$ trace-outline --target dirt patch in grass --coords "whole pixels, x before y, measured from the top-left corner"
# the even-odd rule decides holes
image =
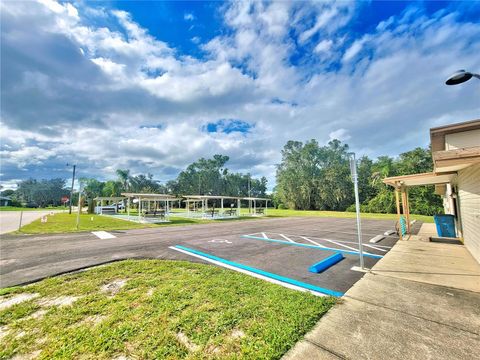
[[[33,352],[28,354],[19,354],[14,356],[11,360],[33,360],[39,357],[41,350],[37,350]]]
[[[0,302],[0,311],[21,303],[27,301],[31,300],[40,296],[38,293],[23,293],[9,297],[1,297]]]
[[[194,343],[182,332],[178,332],[176,335],[177,340],[191,352],[197,352],[200,348],[199,346]]]
[[[71,296],[60,296],[62,297],[52,298],[48,298],[38,301],[38,304],[43,307],[47,307],[56,306],[61,307],[68,306],[72,305],[75,301],[77,301],[79,297]]]
[[[92,315],[87,317],[78,324],[82,325],[86,325],[95,326],[99,324],[107,318],[106,316],[100,315]]]
[[[0,324],[3,334],[0,344],[0,359],[27,358],[34,356],[44,359],[72,359],[83,358],[104,360],[119,359],[176,359],[193,358],[278,359],[302,337],[335,302],[333,298],[316,296],[292,290],[239,273],[209,265],[179,261],[149,260],[128,260],[78,273],[54,277],[23,287],[3,289],[4,300],[24,294],[39,294],[0,310]]]
[[[118,279],[102,286],[101,291],[111,296],[115,296],[125,285],[128,281],[125,279]]]

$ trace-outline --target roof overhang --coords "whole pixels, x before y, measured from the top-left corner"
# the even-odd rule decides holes
[[[228,196],[212,195],[184,195],[183,197],[188,200],[192,200],[191,201],[195,200],[202,201],[200,200],[219,199],[242,199],[239,197]]]
[[[480,163],[480,146],[475,146],[473,147],[463,148],[448,150],[444,150],[436,151],[432,153],[435,171],[437,173],[442,173],[456,171],[460,170],[469,166],[476,163]]]
[[[451,183],[454,179],[456,175],[455,173],[439,174],[430,172],[428,173],[424,173],[399,176],[385,178],[383,181],[386,184],[392,186],[396,188],[416,186],[427,185],[431,185],[444,184]]]
[[[166,194],[143,193],[122,193],[125,197],[132,198],[137,198],[142,200],[155,201],[170,201],[181,200],[179,199],[174,196]]]
[[[125,195],[120,197],[97,197],[93,199],[96,201],[100,201],[104,200],[109,201],[120,201],[126,199]]]
[[[432,128],[430,129],[430,133],[431,145],[432,153],[445,150],[445,136],[450,134],[454,134],[464,132],[480,129],[480,118],[475,120],[453,124]]]

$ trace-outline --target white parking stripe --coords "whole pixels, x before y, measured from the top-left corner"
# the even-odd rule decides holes
[[[301,238],[314,244],[320,247],[326,247],[308,238],[303,236],[298,236]]]
[[[356,251],[358,251],[358,248],[350,247],[352,246],[345,245],[333,240],[329,239],[321,239],[323,240],[337,245],[340,246]]]
[[[282,234],[279,234],[279,235],[288,241],[293,243],[296,242],[286,236]]]
[[[99,238],[102,239],[107,239],[116,238],[116,236],[112,234],[105,231],[95,231],[91,233],[93,234]]]
[[[308,292],[314,295],[323,297],[328,295],[319,292],[307,289],[277,280],[243,269],[238,268],[222,262],[218,261],[196,254],[175,247],[171,245],[169,248],[176,251],[195,257],[222,267],[223,267],[252,276],[281,286],[292,289],[304,292]]]
[[[367,247],[378,250],[378,251],[387,252],[387,250],[371,245],[367,244],[364,243],[363,246],[366,247]]]
[[[334,240],[341,243],[352,244],[358,244],[358,242],[352,241],[338,240]],[[381,248],[389,249],[393,248],[391,246],[381,245],[376,244],[375,246]],[[318,241],[325,240],[324,238],[309,236],[309,242],[311,239],[320,240]],[[300,235],[286,234],[287,236],[292,237],[298,237],[303,238],[305,237]]]

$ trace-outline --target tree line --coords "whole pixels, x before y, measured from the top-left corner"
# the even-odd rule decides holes
[[[277,184],[273,195],[276,205],[281,208],[287,208],[307,210],[321,210],[354,211],[354,194],[350,172],[349,161],[349,146],[337,140],[332,140],[325,146],[320,146],[316,140],[311,140],[304,143],[297,141],[290,141],[283,147],[281,163],[277,166],[276,179]],[[394,158],[387,156],[381,156],[374,160],[364,156],[357,160],[359,194],[362,212],[381,213],[394,213],[396,209],[393,189],[381,181],[386,177],[432,171],[431,150],[418,147],[410,151],[400,154],[398,158]],[[434,193],[434,186],[418,186],[410,189],[410,208],[412,213],[429,215],[440,214],[443,210],[441,197]]]
[[[116,171],[117,179],[113,180],[103,181],[93,178],[79,178],[84,198],[89,202],[99,196],[108,197],[121,196],[121,192],[146,193],[166,193],[178,196],[183,195],[217,195],[246,197],[247,196],[266,197],[267,181],[265,177],[255,178],[248,174],[232,172],[225,166],[230,157],[223,155],[215,155],[210,159],[201,158],[188,166],[185,170],[180,172],[176,179],[164,183],[155,179],[151,173],[132,175],[129,169],[120,169]],[[28,179],[18,183],[17,190],[4,190],[1,195],[8,196],[12,199],[12,205],[19,206],[39,207],[56,206],[61,205],[61,199],[65,196],[71,196],[66,179],[37,180],[33,179]],[[72,200],[73,204],[78,202],[78,193],[74,193]]]
[[[91,200],[98,196],[120,196],[122,192],[166,193],[178,196],[188,194],[236,196],[271,197],[274,207],[307,210],[321,210],[354,211],[354,195],[349,166],[349,145],[334,139],[324,146],[320,146],[317,141],[311,140],[304,143],[297,141],[288,141],[281,152],[282,158],[276,172],[276,186],[272,194],[266,196],[267,182],[266,177],[254,178],[249,174],[232,172],[227,168],[228,156],[216,155],[209,159],[201,158],[189,165],[179,173],[176,179],[165,182],[157,181],[151,173],[134,175],[127,169],[117,169],[115,180],[101,181],[94,178],[79,178],[86,199]],[[376,213],[392,213],[396,211],[393,190],[381,181],[386,177],[432,171],[431,150],[419,147],[401,154],[396,158],[381,156],[374,160],[364,156],[357,160],[361,211]],[[62,196],[69,196],[69,190],[66,179],[37,180],[29,179],[19,183],[16,191],[10,190],[3,191],[2,195],[10,196],[15,204],[43,207],[50,205],[60,205]],[[417,186],[410,190],[411,213],[430,215],[442,212],[442,198],[435,194],[433,186]],[[73,204],[78,201],[78,193],[72,199]]]

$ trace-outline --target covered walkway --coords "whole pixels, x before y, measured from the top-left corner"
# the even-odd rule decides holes
[[[240,216],[241,203],[240,202],[241,198],[229,196],[211,195],[186,195],[184,200],[185,204],[185,212],[179,213],[175,213],[175,216],[191,218],[214,219],[232,218]],[[226,201],[230,203],[230,207],[224,207]]]

